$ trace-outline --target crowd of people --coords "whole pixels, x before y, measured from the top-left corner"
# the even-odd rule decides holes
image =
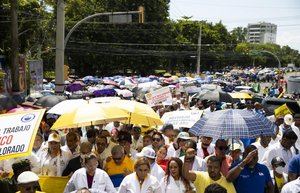
[[[67,176],[69,180],[64,189],[64,193],[102,193],[106,192],[111,193],[194,193],[300,193],[300,114],[295,113],[282,116],[267,116],[276,126],[273,136],[262,134],[257,138],[244,138],[234,139],[213,138],[208,135],[194,136],[187,127],[176,128],[172,123],[165,124],[161,127],[151,127],[143,125],[133,124],[128,125],[118,122],[112,122],[108,124],[61,130],[54,130],[50,129],[57,119],[57,115],[46,113],[41,121],[39,129],[35,139],[32,152],[30,156],[9,159],[0,161],[0,193],[14,193],[18,191],[25,193],[40,192],[39,176],[53,176],[58,177]],[[187,93],[179,93],[175,91],[173,95],[173,105],[157,105],[152,108],[161,118],[166,112],[188,110],[203,110],[203,116],[208,117],[216,111],[226,109],[237,108],[266,116],[263,105],[252,100],[240,101],[234,104],[196,98],[192,99]],[[270,88],[266,88],[263,92],[264,96],[277,97],[283,92],[283,84],[273,84]],[[260,91],[260,86],[257,82],[253,82],[253,87]],[[255,76],[251,77],[255,80],[259,78]]]
[[[40,188],[38,184],[38,175],[47,176],[69,176],[70,178],[63,192],[118,192],[147,193],[145,192],[166,193],[178,192],[185,193],[195,192],[200,193],[218,192],[239,193],[281,193],[299,193],[300,189],[300,138],[299,134],[300,118],[298,114],[294,115],[288,114],[283,117],[272,117],[277,129],[274,135],[267,136],[263,135],[256,139],[214,139],[208,136],[197,137],[190,134],[188,128],[176,128],[171,124],[165,124],[159,129],[150,128],[140,125],[127,125],[115,122],[105,125],[56,131],[50,129],[56,118],[47,114],[42,121],[34,142],[33,150],[30,156],[0,161],[1,176],[5,179],[0,182],[1,192],[16,192],[18,187],[23,193]],[[204,106],[202,101],[198,101],[192,107],[183,100],[171,107],[156,109],[161,115],[170,109],[174,111],[188,108],[204,110],[204,117],[217,110],[214,101],[207,101]],[[261,105],[248,102],[245,110],[249,110],[255,113],[263,113]],[[7,176],[10,172],[14,174],[10,180]]]

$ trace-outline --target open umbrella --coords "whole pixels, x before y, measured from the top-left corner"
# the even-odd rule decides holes
[[[194,96],[193,98],[197,98],[201,100],[210,100],[220,102],[227,102],[231,103],[233,100],[231,96],[227,93],[222,91],[215,90],[213,91],[207,90],[203,90],[201,91],[195,95]]]
[[[115,121],[120,121],[128,119],[128,115],[124,110],[113,108],[109,106],[102,104],[90,103],[88,104],[82,105],[65,114],[61,115],[51,128],[52,129],[78,128],[79,127],[95,125],[104,124]]]
[[[202,117],[190,130],[190,132],[197,136],[206,136],[211,137],[215,139],[224,138],[222,139],[233,138],[256,138],[262,135],[273,135],[276,126],[265,117],[260,114],[252,112],[254,111],[235,109],[228,109],[226,110],[222,110],[214,112],[207,116]]]
[[[39,106],[46,108],[50,108],[62,101],[67,99],[65,98],[67,97],[62,96],[52,95],[48,96],[44,96],[38,99],[34,104],[34,105]]]
[[[229,93],[230,96],[235,99],[252,99],[252,97],[247,93],[236,92],[234,93]]]
[[[142,103],[134,101],[124,100],[115,100],[106,104],[116,109],[120,109],[125,110],[128,114],[129,117],[128,120],[124,121],[127,124],[137,124],[147,126],[155,126],[162,125],[163,123],[159,116],[149,105]]]
[[[73,99],[71,100],[65,100],[60,102],[51,108],[47,113],[61,115],[69,112],[79,107],[88,103],[88,101],[81,99]]]
[[[9,110],[17,107],[17,104],[13,98],[8,95],[0,94],[0,110]]]

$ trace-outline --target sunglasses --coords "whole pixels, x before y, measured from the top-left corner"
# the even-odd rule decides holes
[[[151,140],[159,142],[160,141],[162,140],[159,138],[154,138]]]
[[[226,151],[230,148],[227,146],[221,146],[217,147],[220,151]]]

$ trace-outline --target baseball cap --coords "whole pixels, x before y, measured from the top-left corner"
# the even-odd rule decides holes
[[[271,161],[271,163],[274,167],[274,165],[279,166],[285,167],[286,163],[284,162],[283,158],[282,158],[278,156],[274,157]]]
[[[190,138],[189,133],[185,132],[180,132],[177,137],[178,139],[182,139],[187,140],[191,139],[191,136]]]
[[[60,142],[61,138],[60,137],[57,133],[52,133],[49,135],[48,142],[54,141],[57,142]]]
[[[229,150],[233,151],[236,150],[242,150],[241,144],[237,143],[233,143],[232,145],[231,143]]]
[[[152,148],[148,147],[144,147],[140,153],[137,153],[137,157],[146,157],[151,159],[155,159],[156,158],[156,154],[154,150]]]
[[[37,182],[39,179],[39,178],[34,172],[28,171],[26,171],[22,173],[18,176],[17,180],[18,184],[25,184],[33,182]]]
[[[284,123],[287,125],[292,125],[292,124],[294,120],[293,121],[293,116],[290,114],[288,114],[284,116]]]

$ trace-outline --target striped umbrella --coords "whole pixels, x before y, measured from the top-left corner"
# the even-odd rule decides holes
[[[197,136],[204,136],[211,137],[217,139],[221,138],[225,139],[230,138],[255,138],[261,135],[270,135],[274,134],[276,126],[265,117],[261,115],[249,110],[232,109],[223,110],[217,111],[212,113],[207,116],[202,117],[199,121],[196,122],[190,130],[191,133]]]

